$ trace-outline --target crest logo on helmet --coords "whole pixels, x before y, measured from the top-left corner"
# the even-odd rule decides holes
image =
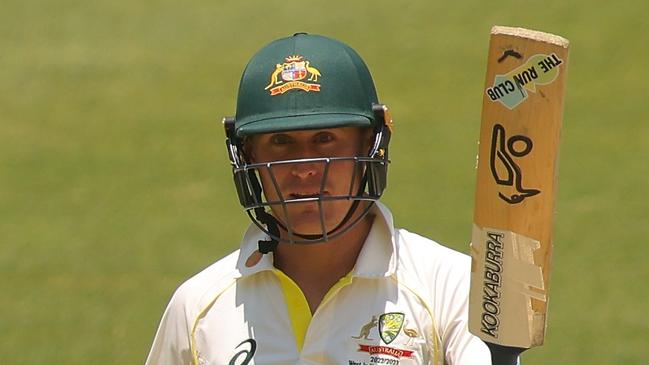
[[[284,94],[286,92],[293,89],[297,89],[309,92],[319,92],[321,85],[317,83],[318,79],[322,76],[318,69],[310,65],[310,61],[305,59],[300,55],[292,55],[285,58],[282,64],[276,64],[275,68],[270,77],[270,83],[264,88],[269,91],[271,96]]]

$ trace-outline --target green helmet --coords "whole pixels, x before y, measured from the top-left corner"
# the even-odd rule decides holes
[[[237,104],[235,129],[238,137],[252,134],[304,129],[315,129],[345,126],[372,126],[375,122],[372,105],[378,103],[375,89],[369,70],[358,54],[348,46],[335,40],[321,36],[298,33],[293,36],[274,41],[259,51],[250,61],[245,69],[240,82]]]
[[[264,201],[263,188],[259,181],[259,171],[265,169],[269,171],[272,163],[250,164],[243,152],[243,142],[246,136],[262,133],[355,126],[372,128],[374,132],[374,143],[366,155],[349,157],[364,171],[360,190],[337,198],[355,201],[349,213],[350,218],[361,201],[370,201],[363,209],[366,214],[373,202],[379,199],[385,189],[388,163],[388,146],[391,133],[391,120],[387,114],[387,108],[379,103],[373,81],[368,68],[358,54],[350,47],[331,38],[303,33],[297,33],[292,36],[274,41],[263,48],[253,56],[244,70],[240,83],[237,104],[236,117],[223,119],[227,137],[226,144],[240,201],[255,224],[269,235],[273,244],[281,240],[278,225],[289,233],[287,241],[298,243],[321,242],[346,231],[361,218],[354,218],[354,222],[347,222],[347,217],[335,230],[327,232],[323,225],[322,235],[304,236],[292,232],[289,222],[279,222],[266,210],[272,206],[296,203],[304,200],[283,199],[277,202]],[[313,163],[315,159],[289,161],[291,163]],[[315,162],[330,164],[332,159],[322,158]],[[274,249],[260,246],[261,252]]]

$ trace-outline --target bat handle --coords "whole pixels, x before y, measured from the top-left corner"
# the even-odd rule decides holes
[[[485,342],[490,349],[492,361],[492,365],[515,365],[519,364],[519,356],[523,351],[528,350],[525,348],[511,347]]]

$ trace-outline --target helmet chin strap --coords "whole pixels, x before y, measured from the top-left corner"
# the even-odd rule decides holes
[[[275,251],[278,245],[278,241],[273,237],[279,237],[280,233],[278,226],[280,223],[272,215],[268,213],[262,208],[256,208],[255,211],[256,218],[263,224],[265,224],[270,234],[269,236],[269,240],[258,240],[258,249],[260,253],[265,254]]]
[[[255,218],[260,222],[266,225],[269,234],[269,240],[258,240],[258,250],[261,254],[265,254],[275,251],[279,242],[275,237],[280,237],[280,232],[278,226],[280,224],[275,217],[265,211],[263,207],[254,208]],[[248,171],[250,179],[257,201],[261,201],[261,186],[259,182],[252,171]]]

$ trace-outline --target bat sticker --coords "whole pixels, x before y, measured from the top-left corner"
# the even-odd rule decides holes
[[[512,110],[529,97],[529,92],[536,92],[536,85],[547,85],[553,82],[559,76],[559,67],[565,62],[553,53],[548,55],[544,54],[537,54],[531,57],[524,63],[504,75],[500,74],[495,75],[493,85],[486,89],[486,94],[492,102],[499,102],[508,109]],[[519,53],[506,51],[497,62],[503,62],[509,55],[516,57]]]
[[[473,225],[471,252],[473,259],[472,279],[481,285],[473,287],[470,299],[479,310],[470,313],[474,317],[472,322],[478,332],[488,337],[495,343],[508,343],[523,347],[528,346],[533,334],[530,330],[540,315],[532,306],[532,301],[547,302],[547,286],[544,281],[542,267],[534,260],[534,253],[542,247],[539,241],[514,232]]]
[[[525,188],[522,185],[522,171],[511,156],[519,158],[523,157],[530,153],[533,147],[533,142],[529,137],[521,135],[515,135],[507,139],[505,128],[500,124],[495,124],[493,128],[490,158],[490,165],[492,174],[495,180],[498,185],[514,187],[517,192],[508,196],[500,192],[498,197],[510,204],[516,204],[520,203],[526,198],[539,194],[541,190]],[[516,144],[523,145],[522,149],[517,148]]]

